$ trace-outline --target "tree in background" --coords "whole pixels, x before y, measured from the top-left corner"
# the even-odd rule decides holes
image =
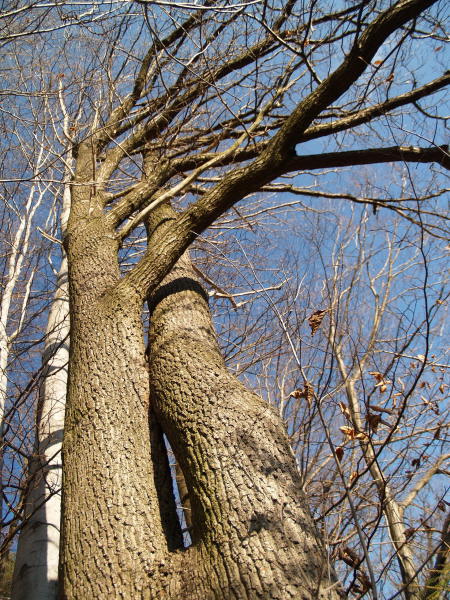
[[[365,2],[331,12],[324,6],[299,6],[290,1],[283,7],[253,4],[224,7],[207,5],[185,16],[182,8],[174,5],[121,14],[121,26],[110,30],[92,27],[92,33],[108,33],[108,38],[93,49],[81,37],[66,41],[65,49],[84,48],[69,80],[64,69],[57,76],[66,82],[67,107],[73,107],[74,175],[71,184],[71,211],[64,240],[69,266],[71,321],[71,355],[64,443],[63,525],[61,543],[61,597],[332,598],[341,595],[323,541],[310,516],[301,478],[279,415],[230,373],[221,357],[198,276],[185,252],[191,243],[239,200],[260,193],[327,194],[326,190],[299,189],[289,178],[300,172],[321,170],[321,181],[339,184],[322,170],[394,161],[448,166],[447,148],[436,143],[408,146],[408,125],[418,131],[417,119],[421,118],[422,138],[429,136],[427,121],[434,128],[441,118],[419,103],[445,87],[450,76],[439,69],[439,3],[410,0],[384,7]],[[340,330],[336,327],[336,296],[331,289],[328,307],[315,312],[312,326],[318,328],[323,310],[330,313],[328,344],[348,399],[341,412],[349,415],[348,438],[359,443],[368,471],[378,483],[376,459],[351,394],[363,371],[344,365]],[[410,198],[382,196],[369,198],[343,192],[338,196],[394,210],[426,232],[441,235],[443,223],[432,203],[440,192],[421,193]],[[189,494],[192,545],[184,550],[163,434],[174,451]],[[402,570],[400,582],[406,598],[419,598],[418,567],[405,571],[405,539],[392,541]],[[361,592],[378,596],[374,569],[363,570],[360,559],[346,557],[345,545],[340,549],[359,579]],[[149,237],[144,257],[126,264],[127,245],[140,236],[145,222]],[[367,533],[360,528],[354,501],[344,485],[356,533],[369,568]],[[315,393],[300,361],[303,383],[292,397],[313,403]],[[436,51],[434,80],[417,59],[420,48]],[[151,315],[147,364],[142,325],[142,304],[148,297]],[[372,139],[376,146],[343,151],[351,133]],[[389,523],[386,487],[376,484],[378,500]],[[339,471],[340,453],[329,439],[328,445]],[[239,219],[253,227],[252,216],[238,212]],[[386,146],[375,139],[386,136],[396,144]],[[309,141],[314,154],[303,152],[301,144]],[[388,375],[374,368],[384,386]],[[445,561],[435,570],[439,577],[446,568]],[[325,139],[326,154],[315,140]],[[57,57],[55,69],[66,59]],[[395,115],[401,107],[400,127]],[[329,365],[323,361],[323,378]],[[368,424],[376,422],[369,411]]]
[[[445,448],[448,415],[444,374],[448,368],[440,344],[442,323],[441,307],[447,302],[448,278],[441,268],[448,254],[441,240],[428,240],[425,265],[430,284],[424,293],[424,272],[419,239],[415,250],[411,245],[411,233],[402,221],[394,223],[394,229],[382,233],[376,219],[365,208],[338,215],[325,202],[319,215],[305,215],[304,220],[311,225],[301,237],[309,239],[300,256],[319,255],[320,261],[300,266],[301,284],[293,281],[282,302],[273,308],[281,330],[275,339],[284,333],[287,349],[266,358],[261,374],[276,372],[280,412],[287,423],[317,519],[327,521],[327,534],[332,554],[347,571],[348,590],[357,594],[369,593],[370,580],[385,581],[383,595],[393,594],[401,580],[405,597],[441,596],[448,585],[443,572],[439,584],[434,558],[445,553],[448,543],[445,497],[449,455]],[[364,530],[367,546],[361,543],[357,530]],[[305,298],[299,298],[299,285],[309,291]]]
[[[16,120],[8,121],[3,110],[1,124],[4,135],[2,151],[1,219],[2,223],[1,247],[0,354],[0,457],[2,475],[0,489],[2,534],[0,545],[0,556],[8,561],[9,550],[13,539],[21,525],[21,511],[26,483],[26,462],[29,456],[34,428],[34,403],[40,369],[36,369],[35,352],[42,338],[43,316],[48,306],[47,285],[51,262],[50,242],[40,233],[53,218],[48,203],[51,184],[38,179],[31,181],[29,185],[21,185],[23,176],[33,179],[51,155],[45,147],[45,136],[41,131],[47,125],[40,112],[41,121],[29,137]],[[12,83],[12,78],[5,77],[4,81],[7,86]],[[2,103],[2,108],[6,110],[6,103]]]

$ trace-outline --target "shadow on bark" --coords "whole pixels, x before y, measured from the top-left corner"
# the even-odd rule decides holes
[[[341,595],[326,553],[308,509],[307,500],[302,491],[300,478],[283,424],[273,409],[241,383],[226,367],[214,332],[205,291],[198,280],[186,252],[149,301],[151,316],[149,339],[150,384],[153,410],[170,443],[185,478],[192,510],[192,546],[181,554],[175,552],[169,559],[171,576],[166,579],[165,597],[204,600],[211,598],[302,600],[335,599]],[[172,209],[167,204],[155,210],[148,225],[150,234],[149,251],[171,219]]]

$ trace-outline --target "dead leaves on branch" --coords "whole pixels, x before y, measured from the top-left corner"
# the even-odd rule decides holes
[[[296,399],[305,399],[307,402],[310,409],[314,398],[314,389],[311,383],[306,380],[302,389],[297,389],[290,393],[290,396]]]
[[[344,434],[348,440],[357,440],[368,441],[368,434],[364,432],[358,432],[352,427],[344,426],[339,428]],[[389,426],[389,424],[382,420],[381,415],[368,412],[366,416],[366,422],[370,431],[371,429],[375,434],[379,425],[382,424]],[[345,418],[350,422],[352,422],[351,414],[348,406],[343,402],[339,400],[338,405]],[[392,412],[389,410],[380,408],[380,411]]]
[[[359,440],[361,441],[368,442],[370,437],[366,433],[362,431],[358,431],[352,427],[347,426],[343,426],[339,428],[344,435],[347,441]]]
[[[311,314],[308,318],[308,322],[310,326],[311,330],[311,336],[315,336],[314,335],[321,325],[322,322],[325,315],[328,311],[330,309],[325,309],[323,310],[317,310]]]
[[[376,371],[372,371],[368,373],[371,375],[375,378],[376,382],[375,388],[379,388],[379,391],[381,394],[387,391],[388,386],[391,382],[390,380],[386,379],[384,375],[381,373]]]

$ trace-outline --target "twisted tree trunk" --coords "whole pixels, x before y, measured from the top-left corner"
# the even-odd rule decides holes
[[[293,455],[282,423],[274,411],[227,370],[213,328],[206,295],[196,277],[186,253],[151,298],[150,361],[151,396],[154,409],[169,439],[186,480],[192,512],[192,545],[183,556],[172,556],[172,573],[178,573],[178,582],[172,577],[166,589],[167,598],[200,599],[226,598],[241,599],[338,598],[338,592],[327,557],[310,516]],[[167,205],[158,208],[151,216],[149,251],[173,218],[173,210]],[[176,565],[182,560],[184,570]]]
[[[307,507],[295,461],[282,422],[272,409],[227,371],[214,333],[204,291],[195,278],[187,255],[183,256],[151,297],[150,376],[145,354],[141,313],[145,289],[139,269],[136,276],[121,278],[118,264],[119,238],[104,208],[105,200],[92,184],[94,173],[87,146],[79,151],[76,176],[72,188],[72,208],[65,241],[69,264],[71,319],[70,365],[63,451],[64,471],[60,598],[71,600],[99,599],[148,600],[270,599],[335,600],[339,594],[326,553]],[[161,428],[169,439],[186,480],[192,512],[192,547],[182,550],[181,534]],[[161,237],[174,216],[168,205],[161,205],[151,218],[149,244],[144,266],[152,265],[153,252],[165,261]]]

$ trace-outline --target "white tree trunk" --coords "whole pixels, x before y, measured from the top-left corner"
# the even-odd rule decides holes
[[[24,525],[19,538],[11,597],[15,600],[56,600],[57,596],[61,509],[62,464],[61,455],[67,386],[70,321],[67,258],[62,248],[63,256],[59,271],[55,296],[49,315],[43,359],[44,371],[39,394],[39,404],[37,412],[37,429],[36,452],[30,463],[28,490],[26,495],[24,515]],[[67,185],[64,194],[64,208],[62,218],[62,229],[64,230],[70,203],[70,191]]]

